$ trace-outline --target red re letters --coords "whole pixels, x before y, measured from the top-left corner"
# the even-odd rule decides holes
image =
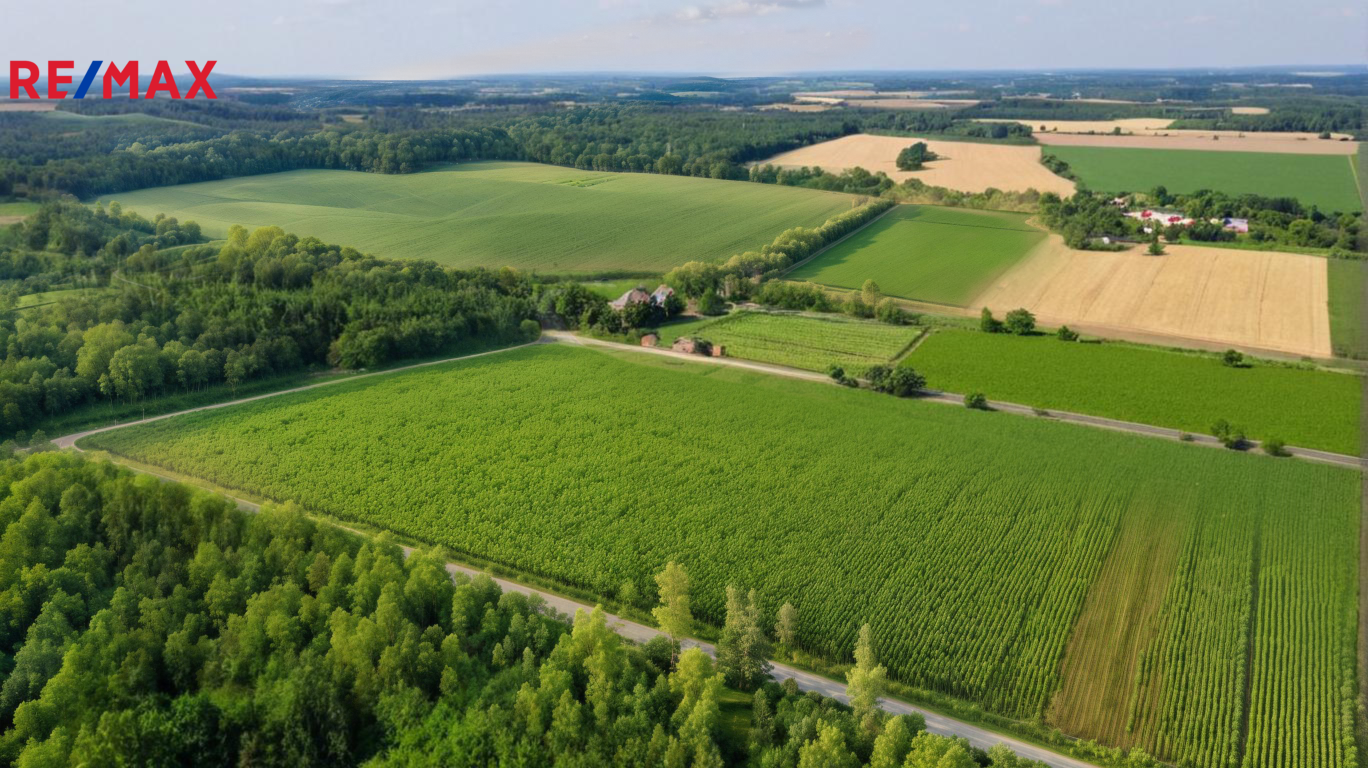
[[[34,87],[38,79],[40,70],[35,63],[27,61],[11,61],[9,72],[9,99],[18,99],[20,87],[27,92],[28,98],[35,99],[40,98]],[[27,76],[20,74],[21,70],[27,70]]]

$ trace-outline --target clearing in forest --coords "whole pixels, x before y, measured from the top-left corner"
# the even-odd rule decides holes
[[[1040,164],[1041,147],[932,139],[855,134],[782,153],[759,163],[791,168],[804,167],[820,167],[833,174],[857,166],[871,172],[883,172],[896,181],[914,177],[928,184],[971,193],[983,192],[990,187],[1007,191],[1052,191],[1066,197],[1074,192],[1073,183],[1054,174]],[[922,140],[941,158],[927,163],[925,168],[917,171],[899,171],[895,162],[900,150]]]
[[[966,304],[996,276],[1022,258],[1044,239],[1044,233],[1026,223],[1026,215],[920,205],[902,205],[789,274],[789,278],[845,289],[860,289],[866,280],[873,279],[884,294],[907,299],[961,306]]]
[[[785,600],[799,610],[799,647],[827,657],[848,659],[860,623],[871,623],[880,659],[899,680],[980,703],[989,710],[1025,720],[1073,708],[1055,695],[1077,659],[1115,653],[1117,619],[1097,614],[1160,603],[1136,612],[1128,662],[1147,674],[1133,679],[1135,738],[1170,762],[1217,768],[1247,746],[1250,766],[1341,767],[1353,740],[1354,636],[1359,474],[1348,469],[1216,450],[1042,420],[1016,418],[669,358],[553,345],[538,346],[115,430],[82,441],[175,472],[385,528],[603,595],[619,594],[625,584],[647,596],[652,575],[672,558],[689,568],[695,614],[715,626],[724,620],[726,584],[756,589],[768,624]],[[1176,565],[1165,586],[1130,578],[1147,551]],[[1134,543],[1158,509],[1174,522],[1170,533]],[[1253,679],[1247,743],[1240,728],[1246,674]]]
[[[221,237],[233,223],[251,228],[270,225],[388,258],[421,258],[456,267],[510,267],[547,272],[610,270],[664,271],[690,260],[715,261],[767,244],[782,231],[797,226],[817,226],[852,207],[854,196],[781,186],[651,174],[591,172],[533,163],[474,162],[442,166],[421,173],[389,175],[337,170],[303,170],[120,193],[105,197],[149,217],[159,213],[198,222],[207,234]]]
[[[1042,324],[1051,327],[1066,324],[1094,334],[1143,341],[1209,347],[1222,345],[1320,358],[1331,358],[1326,259],[1310,255],[1186,245],[1165,245],[1165,255],[1151,256],[1139,248],[1114,252],[1069,250],[1058,235],[1052,235],[1029,257],[1000,277],[970,305],[974,311],[985,306],[1000,314],[1019,307],[1031,310]]]

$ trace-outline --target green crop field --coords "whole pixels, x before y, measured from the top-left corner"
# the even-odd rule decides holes
[[[872,365],[888,362],[914,340],[921,329],[908,326],[897,326],[836,316],[820,317],[749,312],[739,312],[726,317],[693,323],[667,325],[661,329],[662,343],[668,344],[681,335],[696,336],[726,347],[726,356],[823,372],[834,363],[846,368],[848,373],[859,374]]]
[[[757,588],[768,617],[786,599],[798,607],[800,646],[817,654],[848,658],[860,623],[871,622],[879,657],[900,680],[972,700],[1011,716],[1063,722],[1075,711],[1097,711],[1087,687],[1061,688],[1076,667],[1107,667],[1134,717],[1125,737],[1172,761],[1216,768],[1248,745],[1249,765],[1342,766],[1353,737],[1355,577],[1360,482],[1356,472],[1328,466],[1220,451],[1041,420],[1023,419],[652,356],[541,344],[490,356],[111,431],[82,442],[185,474],[376,525],[607,595],[628,581],[651,596],[651,576],[672,558],[689,568],[695,613],[704,622],[721,622],[727,583]],[[1132,598],[1161,577],[1154,613],[1128,656],[1102,626],[1133,626]],[[1152,535],[1157,514],[1169,521],[1149,558],[1132,537]],[[1245,678],[1251,679],[1248,740],[1240,729]],[[1145,577],[1159,553],[1178,564],[1170,571]],[[1141,665],[1145,674],[1124,676],[1126,662]],[[1105,730],[1084,721],[1081,736]]]
[[[481,162],[442,166],[418,174],[388,175],[335,170],[305,170],[121,193],[106,197],[150,217],[159,212],[199,223],[207,234],[221,237],[232,223],[253,228],[270,224],[387,258],[422,258],[457,267],[511,267],[549,272],[608,270],[666,270],[690,260],[716,261],[768,243],[781,232],[794,226],[815,226],[852,207],[853,196],[788,187],[652,174],[609,174],[527,163]]]
[[[967,331],[938,331],[922,342],[905,361],[927,377],[929,386],[951,392],[981,392],[992,399],[1151,424],[1205,435],[1216,420],[1223,418],[1240,427],[1253,439],[1278,438],[1292,445],[1358,455],[1360,443],[1359,426],[1362,380],[1353,374],[1301,369],[1273,364],[1257,364],[1247,368],[1226,367],[1212,355],[1177,352],[1118,343],[1090,344],[1061,342],[1051,336],[1023,337]]]
[[[1233,194],[1256,194],[1271,197],[1293,197],[1308,205],[1316,205],[1323,211],[1355,212],[1363,210],[1350,164],[1347,156],[1301,154],[1057,146],[1050,146],[1048,151],[1066,161],[1075,174],[1092,189],[1114,192],[1146,192],[1161,184],[1171,192],[1184,193],[1207,189]]]
[[[995,277],[1022,257],[1044,238],[1044,233],[1025,224],[1025,215],[902,204],[883,217],[788,275],[792,279],[809,281],[838,288],[859,289],[867,279],[873,279],[886,295],[952,305],[965,305]]]
[[[1335,355],[1363,359],[1368,358],[1368,316],[1364,308],[1365,286],[1368,282],[1368,262],[1360,260],[1340,259],[1329,259],[1327,263],[1328,271],[1328,299],[1332,345]]]

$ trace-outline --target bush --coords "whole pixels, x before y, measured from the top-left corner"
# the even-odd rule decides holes
[[[537,321],[530,319],[525,319],[520,324],[520,331],[522,336],[530,342],[539,338],[541,334],[541,329],[540,325]]]
[[[894,299],[886,297],[879,302],[875,309],[875,318],[882,322],[894,325],[902,325],[908,322],[907,314],[902,308]]]
[[[1071,329],[1066,325],[1062,325],[1057,329],[1056,336],[1059,341],[1072,342],[1079,340],[1079,334]]]
[[[1248,363],[1242,353],[1234,349],[1227,349],[1221,356],[1222,364],[1228,367],[1239,368],[1248,367]]]
[[[846,386],[853,387],[858,386],[858,381],[854,378],[847,375],[843,367],[835,364],[830,364],[827,369],[828,376],[838,383]]]
[[[980,330],[989,333],[997,333],[1002,331],[1002,324],[994,317],[991,311],[988,307],[984,307],[981,312],[980,319]]]
[[[1007,313],[1004,324],[1007,331],[1013,334],[1024,336],[1034,333],[1036,322],[1034,315],[1029,311],[1023,308],[1018,308]]]
[[[708,288],[703,292],[702,296],[698,299],[697,306],[699,313],[706,315],[718,315],[726,312],[726,305],[713,288]]]
[[[1220,419],[1211,427],[1211,433],[1227,448],[1234,450],[1244,450],[1247,446],[1247,439],[1242,430],[1224,419]]]
[[[986,396],[980,392],[975,392],[964,395],[964,403],[967,408],[986,411],[991,410]]]
[[[1286,457],[1291,455],[1286,447],[1285,442],[1279,439],[1270,439],[1263,441],[1261,446],[1263,451],[1268,455],[1276,457]]]
[[[846,314],[854,317],[867,318],[873,316],[873,308],[865,302],[860,292],[856,291],[852,291],[847,300],[841,305],[841,311]]]
[[[925,378],[910,367],[902,366],[894,368],[884,365],[877,365],[870,368],[866,375],[872,389],[879,392],[890,394],[900,397],[909,397],[921,391],[926,385]]]

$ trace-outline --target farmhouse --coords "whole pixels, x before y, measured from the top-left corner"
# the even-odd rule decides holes
[[[617,299],[609,303],[613,309],[620,310],[625,309],[628,305],[638,303],[651,303],[663,306],[666,300],[675,293],[671,287],[662,283],[656,288],[654,292],[649,294],[640,286],[627,291]]]
[[[630,304],[649,302],[653,300],[651,294],[646,293],[643,288],[638,287],[629,290],[617,299],[609,303],[612,308],[620,311]]]
[[[1124,215],[1131,218],[1136,218],[1147,224],[1152,224],[1156,223],[1163,227],[1174,225],[1189,226],[1193,223],[1193,219],[1185,216],[1179,211],[1147,208],[1139,211],[1127,211]]]

